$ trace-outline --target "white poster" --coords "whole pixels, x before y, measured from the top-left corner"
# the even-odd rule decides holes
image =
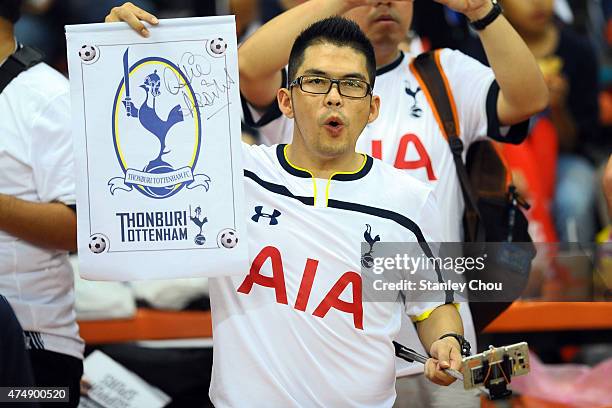
[[[237,48],[233,16],[162,20],[145,39],[123,23],[66,26],[66,30],[76,159],[79,273],[86,279],[109,280],[167,279],[185,277],[214,276],[245,273],[248,269],[243,200]]]

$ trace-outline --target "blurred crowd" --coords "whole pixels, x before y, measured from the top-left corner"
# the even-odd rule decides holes
[[[505,14],[536,56],[549,87],[551,98],[550,107],[533,121],[530,137],[519,146],[502,145],[503,155],[512,169],[514,182],[532,206],[529,212],[531,235],[537,242],[594,242],[598,233],[600,241],[610,241],[609,220],[600,186],[604,165],[612,150],[612,0],[502,0]],[[23,43],[35,46],[45,53],[47,62],[66,73],[64,24],[101,22],[110,9],[123,3],[119,0],[28,0],[24,15],[16,26],[17,37]],[[161,18],[231,14],[235,14],[238,39],[243,42],[259,26],[283,11],[307,0],[133,0],[134,4],[151,11]],[[445,47],[458,49],[486,64],[486,56],[475,33],[469,27],[465,17],[433,1],[416,1],[412,31],[406,33],[406,49],[414,52]],[[244,128],[244,138],[251,142],[257,142],[257,130]]]

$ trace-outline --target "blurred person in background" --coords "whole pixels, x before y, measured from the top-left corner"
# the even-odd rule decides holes
[[[69,387],[70,403],[64,406],[77,407],[79,399],[79,382],[83,369],[82,363],[84,344],[80,337],[74,310],[74,296],[73,273],[68,258],[68,251],[76,251],[75,186],[73,164],[73,150],[71,133],[69,85],[65,77],[44,63],[39,63],[15,76],[0,93],[0,166],[2,173],[0,180],[0,292],[10,303],[23,329],[36,386]],[[3,0],[0,4],[0,64],[4,75],[18,64],[11,56],[22,48],[15,38],[13,28],[19,17],[21,0]]]
[[[543,197],[542,207],[549,206],[550,197],[557,238],[563,242],[593,242],[596,230],[595,205],[595,164],[601,162],[607,153],[599,124],[598,85],[599,68],[595,50],[588,38],[577,34],[572,28],[557,21],[554,15],[555,0],[500,0],[507,18],[521,36],[538,61],[550,92],[550,106],[541,119],[552,122],[557,141],[550,138],[550,128],[539,141],[534,136],[531,144],[537,146],[531,149],[532,164],[516,156],[525,153],[515,151],[529,148],[529,144],[515,148],[504,148],[506,157],[516,165],[512,168],[529,174],[523,178],[532,180],[525,183],[527,194]],[[486,59],[481,48],[472,55],[481,60]],[[533,165],[533,161],[538,164],[534,174],[525,168]]]
[[[548,116],[554,125],[558,138],[559,151],[553,209],[558,236],[562,242],[592,242],[596,231],[595,220],[595,190],[593,162],[601,160],[595,152],[603,147],[599,144],[600,132],[598,102],[598,65],[594,48],[587,38],[579,36],[569,27],[556,22],[553,13],[554,0],[540,0],[527,2],[519,0],[501,0],[510,21],[522,36],[538,60],[549,89],[551,100]]]

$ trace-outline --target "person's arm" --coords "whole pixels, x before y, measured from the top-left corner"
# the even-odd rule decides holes
[[[417,331],[420,339],[425,349],[428,350],[432,358],[428,359],[425,365],[425,376],[431,381],[440,385],[448,385],[456,380],[444,372],[443,369],[450,368],[460,371],[462,364],[462,359],[459,342],[453,337],[438,338],[448,333],[454,333],[463,335],[463,325],[459,314],[455,305],[451,304],[447,304],[438,307],[432,311],[428,318],[422,320],[417,323]]]
[[[240,88],[243,95],[250,104],[257,108],[264,109],[276,100],[276,93],[281,84],[281,70],[287,65],[291,48],[296,38],[303,30],[316,21],[330,16],[342,14],[356,5],[364,5],[371,2],[352,0],[310,0],[281,14],[262,26],[245,41],[239,49]]]
[[[64,204],[59,202],[45,203],[39,203],[27,201],[8,195],[0,194],[0,229],[16,237],[43,248],[75,251],[77,247],[76,230],[76,212]]]
[[[484,29],[478,32],[481,41],[497,82],[500,88],[497,104],[498,117],[502,125],[512,125],[518,123],[543,110],[547,107],[549,102],[548,89],[534,57],[525,43],[502,14]],[[435,0],[463,14],[471,21],[479,20],[488,14],[493,7],[491,0]]]

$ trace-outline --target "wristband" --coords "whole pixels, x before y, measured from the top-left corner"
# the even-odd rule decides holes
[[[471,355],[471,346],[469,342],[470,341],[467,341],[463,335],[455,333],[447,333],[438,338],[440,339],[439,340],[443,339],[447,337],[454,337],[458,342],[460,346],[462,356],[466,357]]]
[[[492,0],[493,7],[487,15],[480,19],[470,22],[471,27],[478,31],[482,30],[492,23],[503,11],[501,6],[498,4],[497,0]]]

